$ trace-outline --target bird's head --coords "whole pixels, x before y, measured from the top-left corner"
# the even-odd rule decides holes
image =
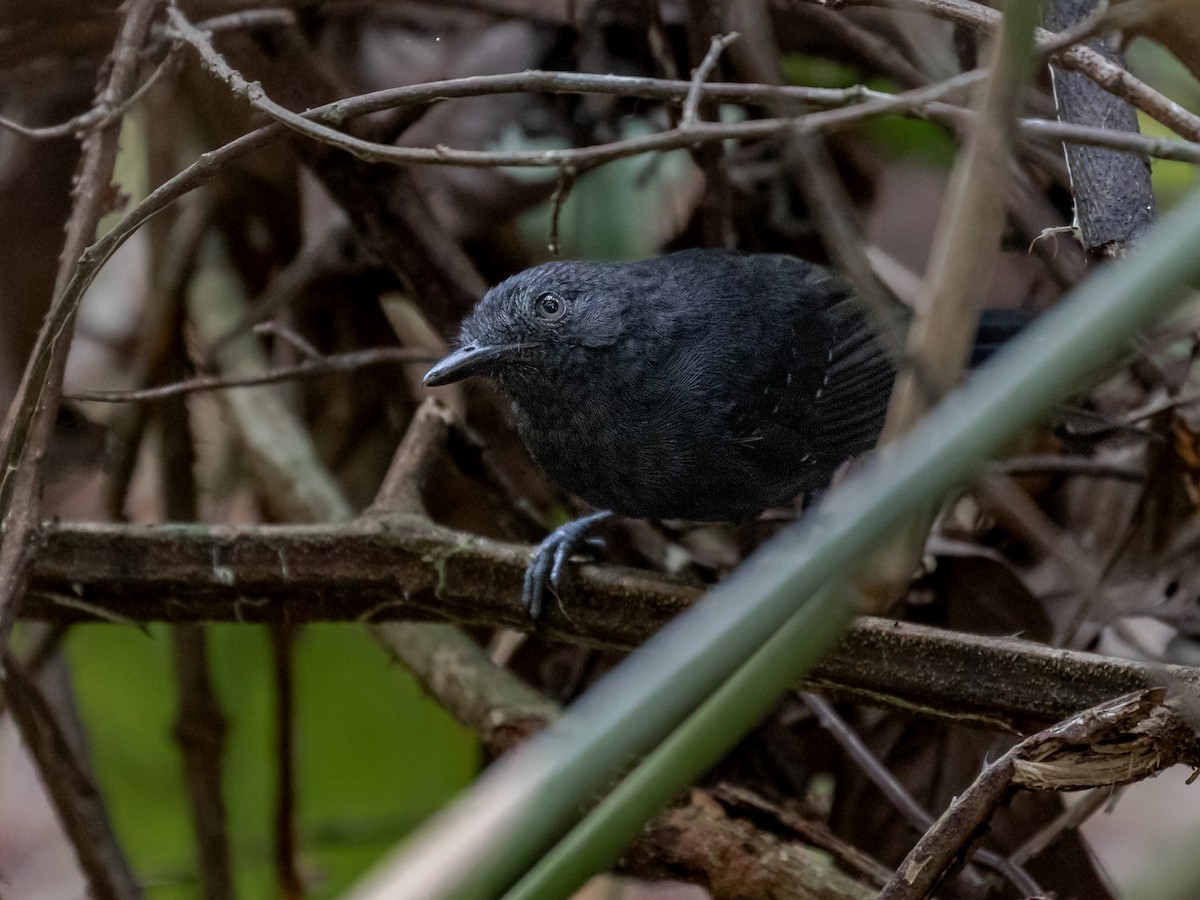
[[[523,271],[489,290],[460,328],[459,347],[433,366],[423,379],[426,386],[443,386],[478,374],[508,382],[559,370],[583,349],[607,347],[618,341],[624,326],[628,298],[605,277],[606,264],[571,261],[551,262]]]

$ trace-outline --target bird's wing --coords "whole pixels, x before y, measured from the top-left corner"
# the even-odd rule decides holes
[[[842,463],[869,450],[875,445],[888,404],[895,371],[884,341],[854,299],[847,297],[831,304],[820,313],[779,334],[789,345],[769,355],[775,363],[763,369],[733,419],[740,444],[763,465],[795,470],[797,482],[805,491],[823,487]]]
[[[834,341],[824,383],[814,398],[813,406],[818,426],[814,439],[818,453],[842,455],[843,459],[866,452],[874,447],[883,424],[895,377],[895,367],[884,336],[879,332],[855,300],[847,300],[830,309],[828,315],[833,325]]]

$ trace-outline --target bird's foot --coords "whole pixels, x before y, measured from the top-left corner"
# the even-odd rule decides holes
[[[603,546],[588,534],[600,523],[612,517],[614,513],[607,511],[599,511],[564,524],[549,534],[534,551],[525,573],[522,597],[522,602],[534,624],[539,622],[545,610],[545,600],[547,592],[551,592],[561,601],[565,585],[566,562],[583,545]]]

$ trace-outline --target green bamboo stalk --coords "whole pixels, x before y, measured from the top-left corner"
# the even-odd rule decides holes
[[[796,683],[847,629],[855,607],[845,582],[833,582],[807,601],[767,643],[611,792],[505,896],[505,900],[528,900],[569,897],[590,877],[610,867],[641,826],[716,763],[770,711],[779,698],[781,677],[785,686]]]

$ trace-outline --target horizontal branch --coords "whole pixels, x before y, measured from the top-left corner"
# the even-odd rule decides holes
[[[448,530],[419,517],[398,517],[331,526],[216,527],[192,525],[135,526],[88,524],[46,524],[23,617],[50,622],[101,621],[136,623],[163,621],[301,622],[443,620],[474,626],[524,628],[529,625],[520,602],[523,573],[531,548]],[[1152,665],[1051,648],[1023,640],[975,636],[874,618],[861,618],[841,646],[816,669],[810,683],[833,696],[959,722],[1021,731],[1061,719],[1117,695],[1166,682],[1200,691],[1200,668]],[[594,646],[626,649],[637,645],[700,595],[699,588],[653,573],[612,566],[579,566],[569,607],[548,609],[544,636]]]

